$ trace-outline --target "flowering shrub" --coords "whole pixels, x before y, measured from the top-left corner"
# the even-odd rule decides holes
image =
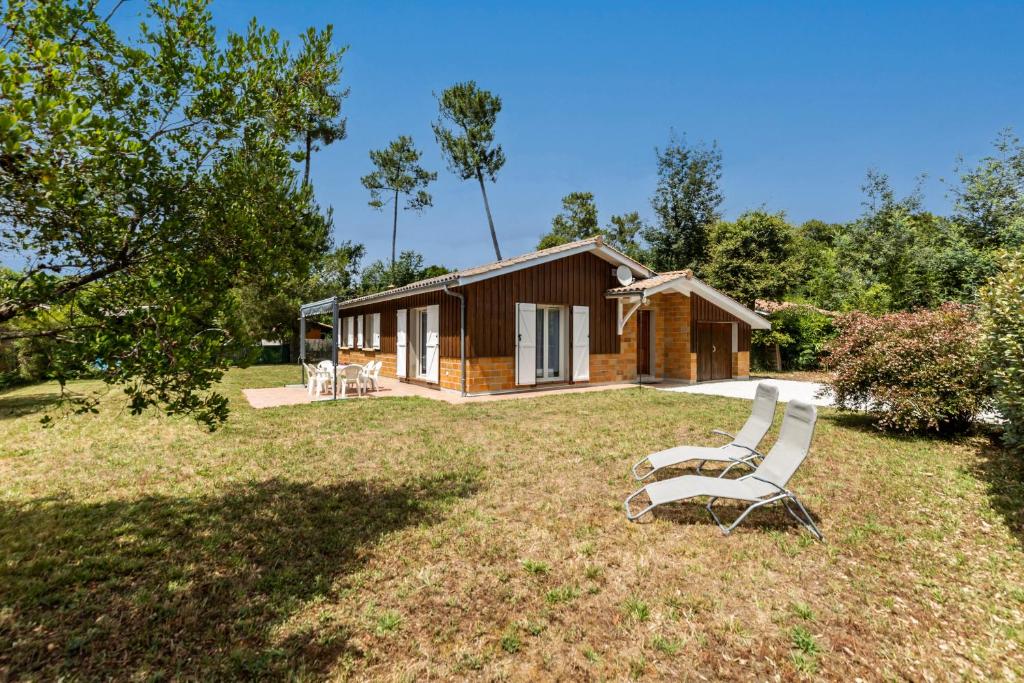
[[[862,313],[851,313],[838,317],[835,322],[839,334],[829,346],[826,366],[835,374],[828,384],[840,408],[865,410],[878,418],[878,424],[882,429],[911,432],[928,431],[950,432],[965,429],[985,405],[987,381],[980,359],[980,331],[970,309],[950,302],[937,309],[875,316]]]
[[[995,405],[1005,420],[1004,441],[1008,447],[1024,449],[1024,255],[1018,253],[1003,257],[1001,273],[991,279],[981,294],[981,320],[987,366],[993,390]]]

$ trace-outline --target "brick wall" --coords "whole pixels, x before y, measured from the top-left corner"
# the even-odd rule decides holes
[[[363,365],[372,360],[380,360],[382,363],[381,376],[396,378],[396,355],[392,353],[384,353],[377,351],[366,349],[339,349],[339,363],[354,363]]]
[[[655,353],[659,356],[656,366],[658,376],[673,379],[690,379],[694,377],[691,371],[690,354],[690,298],[677,293],[662,293],[651,297],[650,306],[656,310],[655,332],[657,336]]]
[[[439,371],[439,383],[442,388],[461,391],[461,362],[459,358],[441,357]]]
[[[656,377],[688,380],[694,378],[696,372],[695,355],[690,354],[690,302],[686,296],[676,293],[661,293],[651,297],[644,310],[650,310],[654,323],[654,355],[652,359],[652,369]],[[626,324],[620,339],[620,354],[591,355],[591,382],[609,382],[632,381],[636,379],[637,354],[637,317],[635,313]]]
[[[515,357],[483,357],[481,358],[467,359],[467,393],[473,393],[503,391],[515,389]]]

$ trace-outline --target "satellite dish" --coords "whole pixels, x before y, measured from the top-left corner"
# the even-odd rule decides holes
[[[633,283],[634,279],[632,272],[626,265],[619,265],[615,271],[615,275],[619,283],[623,286],[627,286]]]

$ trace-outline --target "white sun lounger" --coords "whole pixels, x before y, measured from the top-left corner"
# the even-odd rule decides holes
[[[634,521],[659,505],[699,497],[710,497],[706,508],[726,536],[753,510],[768,504],[781,501],[791,516],[809,529],[816,538],[823,540],[822,534],[794,493],[785,487],[808,454],[816,420],[816,409],[810,404],[794,400],[787,405],[778,439],[759,466],[751,473],[737,479],[691,475],[677,477],[650,483],[627,497],[625,504],[627,519]],[[725,526],[711,508],[720,497],[751,503],[730,526]],[[635,514],[629,507],[632,500],[645,493],[651,503]],[[799,516],[793,506],[799,510]]]
[[[765,457],[757,449],[758,445],[770,428],[773,422],[778,398],[778,389],[775,385],[762,382],[756,388],[751,415],[736,436],[717,429],[711,432],[732,438],[730,443],[720,447],[682,446],[673,447],[647,456],[635,464],[632,469],[634,477],[639,481],[645,480],[661,469],[682,464],[689,461],[701,461],[697,468],[698,473],[707,461],[720,462],[742,462],[753,467],[752,460]],[[648,469],[644,472],[639,471],[645,464]]]

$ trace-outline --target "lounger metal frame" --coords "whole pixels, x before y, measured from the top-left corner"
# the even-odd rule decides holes
[[[724,535],[729,535],[753,510],[775,502],[781,502],[789,514],[799,523],[805,527],[820,541],[824,541],[824,537],[803,505],[793,492],[765,479],[750,474],[739,479],[751,478],[771,485],[778,489],[780,493],[773,496],[751,504],[743,511],[731,525],[726,526],[711,508],[720,497],[711,497],[705,508],[722,531]],[[791,501],[799,509],[803,517],[797,515],[790,505]]]
[[[724,524],[712,508],[713,504],[722,497],[712,495],[705,508],[724,535],[728,536],[752,511],[772,503],[781,502],[789,514],[798,522],[806,528],[820,541],[824,541],[824,537],[803,505],[793,492],[774,483],[753,474],[747,474],[736,481],[751,478],[769,484],[779,490],[779,493],[752,503],[729,525]],[[635,514],[630,510],[630,502],[646,490],[641,488],[626,498],[624,505],[628,521],[635,521],[658,506],[652,504]],[[793,510],[791,503],[799,509],[802,517]],[[740,463],[739,461],[729,466],[730,468]]]

